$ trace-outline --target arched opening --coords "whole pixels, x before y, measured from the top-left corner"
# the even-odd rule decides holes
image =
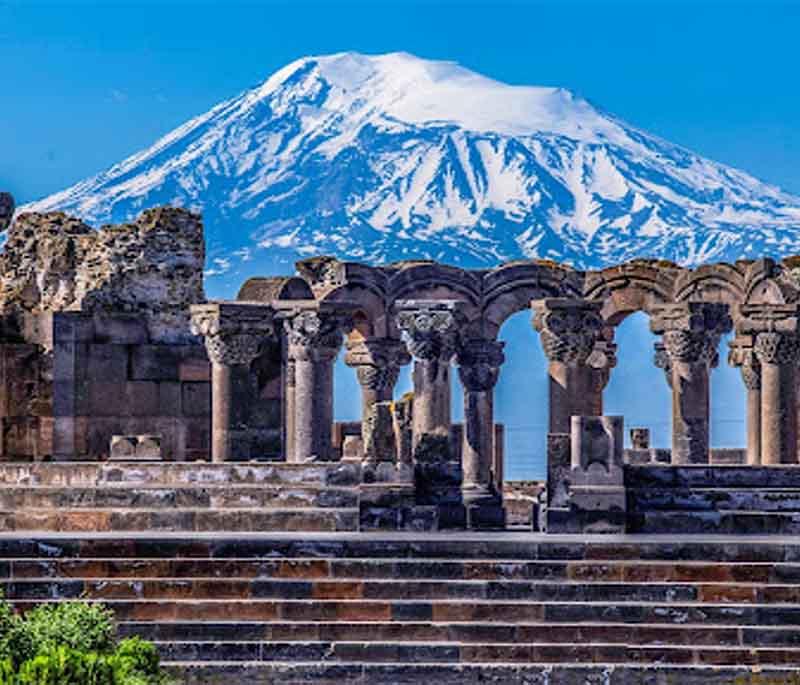
[[[610,380],[604,392],[604,414],[624,416],[626,446],[630,447],[630,429],[635,427],[648,428],[650,432],[650,446],[658,448],[670,448],[672,439],[671,416],[671,391],[663,370],[654,365],[654,344],[661,338],[650,331],[648,316],[642,312],[635,312],[626,317],[615,329],[615,342],[617,346],[617,365],[611,372]]]
[[[733,448],[744,449],[747,441],[746,412],[746,404],[747,392],[742,379],[740,370],[728,364],[729,342],[735,337],[732,332],[722,337],[719,347],[719,366],[712,371],[710,381],[710,440],[712,448]]]
[[[532,328],[530,311],[524,309],[508,318],[500,330],[499,339],[505,342],[505,362],[501,368],[495,391],[495,421],[505,425],[504,466],[504,480],[509,481],[532,480],[545,480],[547,471],[546,448],[548,425],[548,363],[537,334]]]

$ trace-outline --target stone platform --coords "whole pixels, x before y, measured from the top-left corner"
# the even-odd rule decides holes
[[[155,641],[169,667],[193,684],[361,682],[365,683],[468,682],[523,683],[687,683],[792,683],[800,664],[800,538],[709,536],[566,536],[523,533],[392,533],[212,533],[3,534],[0,538],[0,587],[19,609],[72,597],[105,602],[116,611],[122,635],[137,634]]]

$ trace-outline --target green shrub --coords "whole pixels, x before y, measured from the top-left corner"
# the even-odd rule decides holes
[[[117,643],[113,612],[101,605],[72,602],[39,606],[22,617],[14,614],[9,604],[0,598],[0,685],[169,685],[169,681],[161,671],[158,652],[153,644],[137,638],[129,638]]]
[[[42,604],[26,614],[23,621],[37,645],[37,654],[47,651],[57,646],[65,646],[76,650],[90,652],[109,652],[113,650],[116,631],[113,612],[102,605],[77,602],[66,602],[54,604]]]

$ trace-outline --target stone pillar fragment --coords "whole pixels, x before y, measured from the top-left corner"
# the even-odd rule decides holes
[[[432,448],[447,451],[451,426],[450,365],[458,346],[460,325],[462,321],[461,302],[447,300],[429,301],[401,301],[396,304],[398,326],[402,332],[410,353],[414,359],[413,382],[414,388],[413,435],[413,449],[415,456],[420,448],[428,449]]]
[[[624,484],[623,434],[623,418],[618,416],[574,416],[571,422],[571,456],[570,525],[576,527],[575,532],[592,533],[624,533],[626,526],[626,494]]]
[[[600,303],[581,300],[557,299],[532,301],[531,305],[533,312],[533,328],[540,333],[544,351],[549,361],[549,433],[570,433],[571,417],[583,415],[590,409],[594,409],[602,405],[603,382],[597,382],[596,369],[586,363],[595,349],[596,344],[602,340],[603,322],[599,313]],[[609,350],[601,350],[598,354],[605,355]]]
[[[682,303],[658,307],[653,310],[650,325],[653,332],[662,335],[662,347],[657,348],[657,364],[669,374],[673,396],[672,409],[672,462],[678,464],[701,464],[710,462],[709,426],[710,418],[709,373],[718,363],[718,348],[720,337],[731,329],[732,324],[726,305],[715,303]]]
[[[377,402],[391,401],[401,366],[408,364],[411,360],[403,341],[386,338],[368,338],[355,341],[349,341],[346,345],[345,363],[356,369],[357,376],[362,392],[362,425],[371,414],[373,405]]]
[[[249,459],[251,437],[248,430],[249,407],[252,401],[251,392],[250,365],[258,354],[264,340],[273,333],[273,309],[267,305],[251,303],[210,303],[191,307],[193,334],[204,336],[206,349],[212,365],[212,429],[211,452],[213,461],[223,461]]]
[[[741,305],[737,311],[737,333],[752,336],[754,353],[760,369],[760,387],[761,407],[760,416],[761,448],[760,453],[761,463],[767,465],[797,463],[797,420],[796,367],[800,352],[800,318],[798,305],[764,305]]]
[[[458,353],[459,375],[464,391],[464,422],[462,456],[464,475],[463,487],[466,500],[473,495],[481,497],[488,495],[495,489],[491,479],[491,466],[494,447],[494,434],[493,395],[500,367],[504,361],[503,348],[506,343],[479,339],[465,341]]]
[[[747,391],[746,429],[747,433],[746,464],[751,465],[761,465],[761,369],[754,347],[753,337],[739,335],[730,343],[729,364],[740,368],[743,382]]]
[[[333,406],[333,364],[343,343],[343,332],[351,327],[350,311],[352,307],[341,303],[319,303],[315,301],[276,301],[275,306],[283,325],[287,379],[286,427],[288,448],[287,461],[296,463],[330,459],[332,448]]]

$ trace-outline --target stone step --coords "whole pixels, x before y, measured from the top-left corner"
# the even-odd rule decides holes
[[[300,642],[245,641],[229,642],[201,641],[171,642],[155,643],[164,661],[239,661],[320,662],[324,661],[402,663],[411,664],[420,662],[461,663],[513,662],[526,663],[607,663],[627,664],[648,663],[735,665],[747,664],[800,665],[800,648],[782,647],[743,647],[651,645],[550,643],[497,643],[361,642],[304,641]]]
[[[682,537],[677,535],[567,536],[506,532],[500,535],[490,533],[368,534],[348,532],[332,533],[318,532],[300,536],[289,533],[266,532],[243,534],[218,530],[213,532],[176,533],[131,531],[124,536],[89,532],[59,533],[37,532],[0,534],[0,560],[35,558],[107,559],[112,557],[146,559],[190,558],[195,559],[298,559],[380,560],[479,561],[611,561],[624,562],[645,561],[649,563],[671,562],[680,565],[691,561],[737,563],[762,563],[767,562],[800,563],[800,538],[733,538],[729,536]]]
[[[285,578],[350,580],[379,579],[476,580],[539,580],[601,583],[606,582],[647,583],[657,582],[772,583],[787,585],[800,583],[800,563],[729,563],[634,561],[580,561],[450,560],[434,561],[424,560],[318,559],[296,558],[268,559],[150,559],[125,558],[103,559],[59,558],[30,559],[21,558],[0,561],[0,578],[27,579],[54,578],[74,579],[199,578],[250,579]]]
[[[223,599],[146,598],[142,599],[102,599],[96,600],[113,609],[120,622],[209,621],[309,623],[314,622],[382,622],[533,623],[557,624],[564,623],[672,624],[707,624],[716,626],[800,626],[800,607],[795,603],[768,604],[721,602],[714,603],[588,602],[564,602],[445,600],[361,600]],[[40,599],[10,598],[16,608],[24,612],[35,606],[60,601],[54,598]]]
[[[629,530],[634,533],[661,534],[670,534],[677,530],[685,534],[759,535],[800,535],[800,512],[752,511],[696,511],[692,510],[670,511],[654,511],[628,512]]]
[[[567,643],[585,644],[662,645],[746,647],[800,647],[800,633],[796,626],[766,627],[721,626],[702,624],[649,624],[627,625],[616,623],[571,624],[533,623],[506,623],[362,622],[227,622],[173,621],[169,622],[132,622],[119,624],[119,635],[126,637],[135,635],[156,642],[189,642],[193,641],[216,642],[285,642],[308,641],[337,642],[432,642],[532,644]]]
[[[163,531],[167,532],[212,531],[262,532],[267,531],[358,531],[360,510],[351,508],[229,509],[105,509],[81,508],[56,510],[50,509],[0,510],[0,529],[24,534],[29,531],[82,532]]]
[[[166,599],[276,599],[341,600],[433,600],[466,599],[490,601],[509,601],[517,599],[529,602],[588,602],[711,603],[764,604],[800,602],[800,585],[712,583],[681,584],[675,583],[564,583],[541,581],[493,581],[369,580],[213,579],[184,578],[180,579],[139,579],[45,579],[0,581],[0,589],[8,599]]]
[[[208,485],[219,484],[232,486],[254,484],[263,484],[341,486],[357,486],[361,480],[360,464],[350,463],[325,463],[245,462],[231,463],[185,462],[132,463],[118,462],[50,462],[28,463],[0,463],[0,485],[15,487],[34,485],[58,487],[96,487],[100,485]]]
[[[330,487],[309,487],[278,485],[251,485],[243,486],[214,484],[210,485],[195,484],[174,487],[129,485],[124,487],[105,485],[89,488],[37,486],[23,487],[0,487],[0,510],[26,510],[92,508],[111,510],[115,509],[206,508],[224,509],[229,508],[355,508],[359,506],[357,489],[352,488]]]
[[[237,682],[252,685],[273,685],[277,683],[314,683],[318,685],[364,684],[385,685],[432,683],[439,685],[463,685],[467,683],[495,683],[505,685],[583,685],[598,683],[605,685],[630,685],[642,683],[660,683],[672,685],[790,685],[797,674],[796,668],[765,666],[728,666],[653,664],[594,664],[512,663],[497,661],[490,663],[424,663],[310,662],[211,662],[166,662],[169,671],[179,677],[184,685],[232,685]]]
[[[643,512],[650,511],[715,511],[719,510],[753,512],[800,512],[800,489],[775,489],[755,490],[744,488],[697,488],[693,489],[681,488],[639,488],[626,490],[629,511]]]
[[[629,465],[625,468],[625,488],[740,488],[761,489],[766,488],[795,489],[800,488],[800,464],[796,465],[764,466],[757,467],[716,465],[712,467],[703,465],[665,466],[647,465],[643,466]]]

